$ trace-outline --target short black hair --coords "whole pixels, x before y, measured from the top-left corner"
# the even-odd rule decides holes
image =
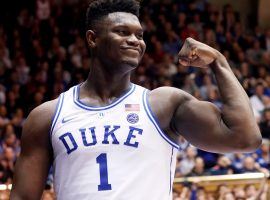
[[[111,13],[116,12],[125,12],[133,14],[138,17],[139,17],[140,2],[139,0],[92,0],[89,4],[86,15],[86,30],[93,29],[97,22],[105,16]]]

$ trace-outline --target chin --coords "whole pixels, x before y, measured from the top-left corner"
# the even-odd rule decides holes
[[[130,67],[128,68],[134,69],[138,67],[139,63],[139,61],[137,60],[126,60],[121,63],[126,67]]]

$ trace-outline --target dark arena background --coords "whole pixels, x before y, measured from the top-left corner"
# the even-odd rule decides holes
[[[221,155],[205,152],[194,147],[181,138],[179,142],[182,148],[178,154],[174,188],[174,200],[207,200],[256,199],[265,200],[270,199],[268,174],[270,163],[269,147],[270,127],[270,0],[264,0],[162,0],[144,0],[141,4],[141,14],[140,18],[145,31],[144,38],[147,44],[147,50],[140,65],[133,74],[132,81],[147,88],[152,89],[162,86],[172,86],[185,90],[199,99],[209,101],[220,107],[222,106],[215,81],[209,69],[188,68],[178,64],[177,54],[186,38],[192,37],[217,49],[224,54],[238,79],[241,83],[248,95],[256,118],[264,139],[261,147],[253,153],[247,154],[235,154]],[[85,41],[85,14],[88,2],[81,0],[10,0],[1,2],[0,9],[0,185],[0,200],[8,199],[12,182],[15,162],[20,153],[20,141],[22,127],[27,116],[32,109],[46,101],[53,99],[70,87],[83,81],[88,75],[90,62]],[[52,171],[50,172],[43,197],[44,200],[54,199]]]

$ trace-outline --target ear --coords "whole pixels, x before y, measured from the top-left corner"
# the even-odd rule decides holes
[[[92,30],[88,30],[86,33],[86,37],[88,46],[91,48],[95,48],[96,46],[96,33]]]

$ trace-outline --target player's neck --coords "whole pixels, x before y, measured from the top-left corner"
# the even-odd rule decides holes
[[[105,100],[111,97],[118,97],[120,96],[131,87],[130,78],[130,72],[124,72],[122,73],[118,71],[112,71],[108,72],[107,68],[100,65],[96,63],[94,63],[91,67],[89,75],[87,79],[82,86],[84,90],[89,92],[89,94],[94,94]]]

